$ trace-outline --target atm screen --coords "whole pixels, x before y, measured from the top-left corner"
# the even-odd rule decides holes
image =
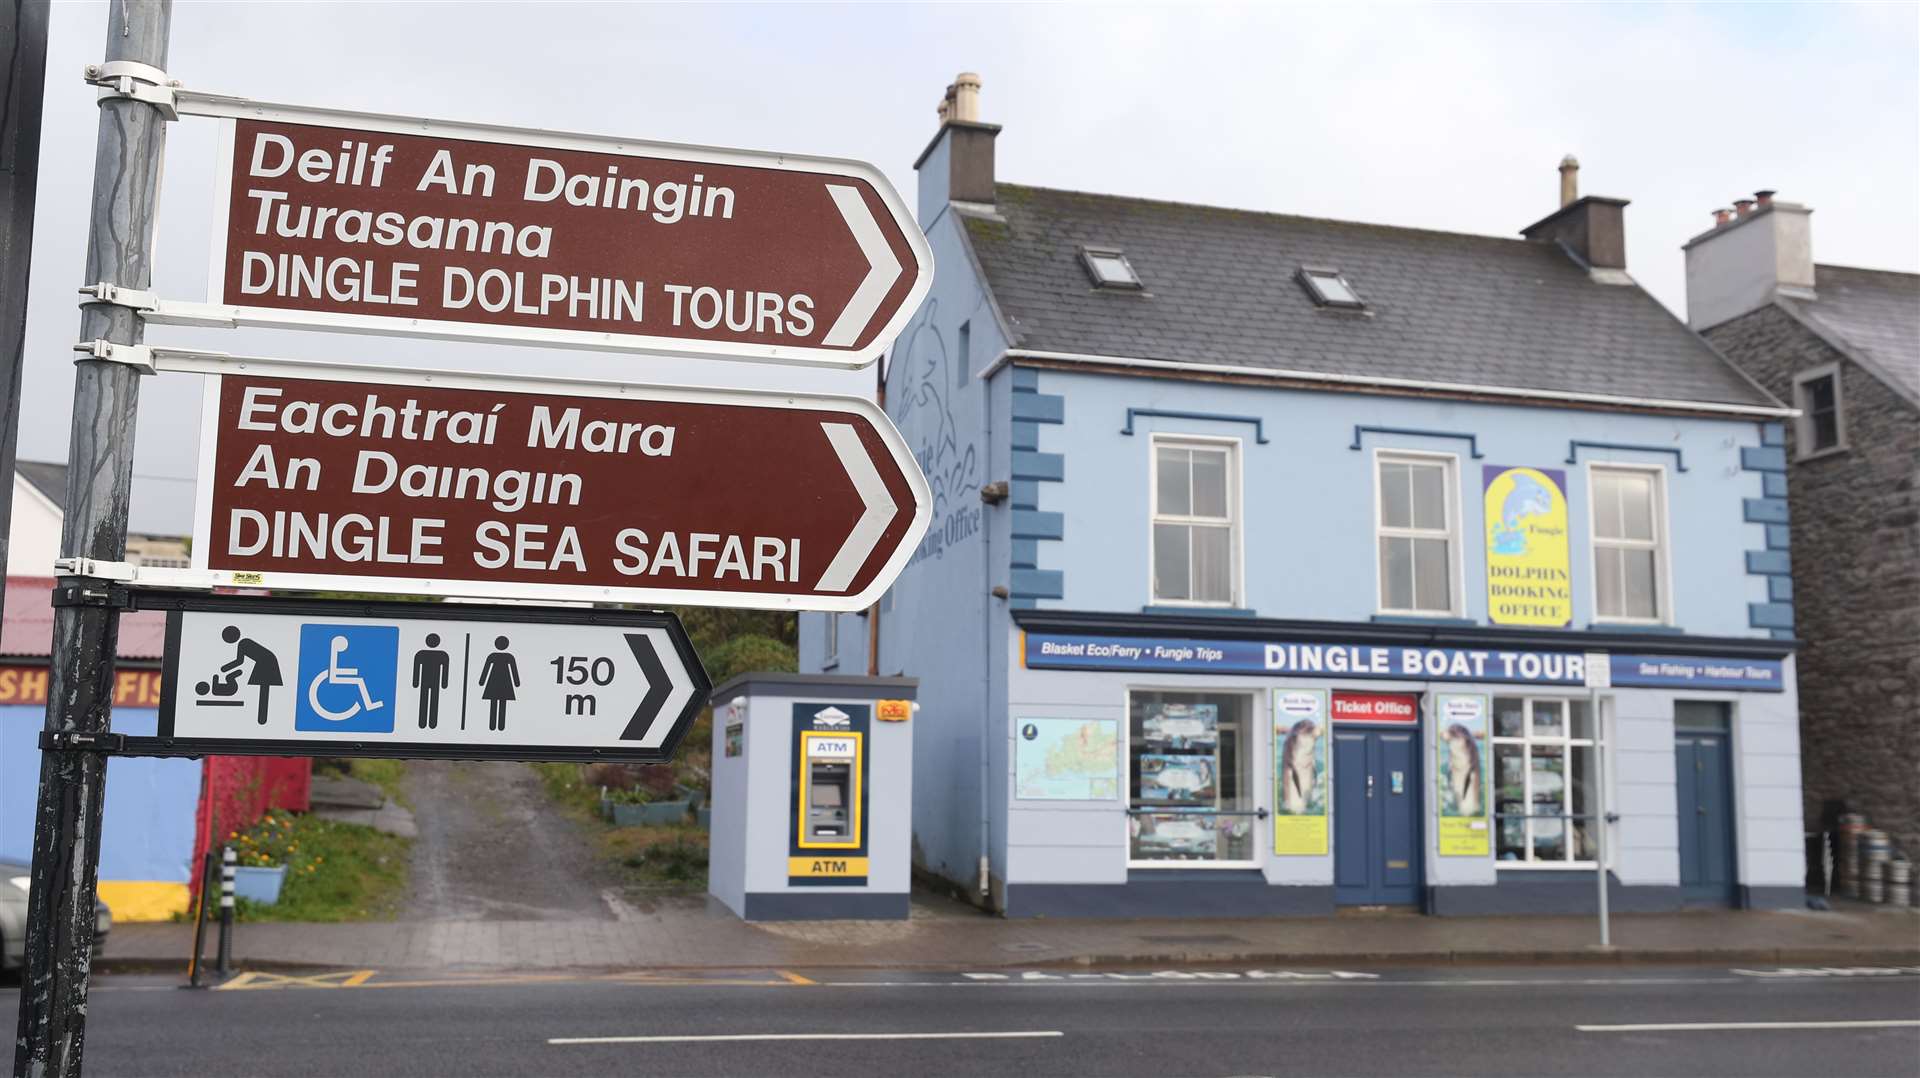
[[[810,789],[810,802],[813,807],[820,807],[837,808],[843,804],[843,791],[840,785],[815,784]]]

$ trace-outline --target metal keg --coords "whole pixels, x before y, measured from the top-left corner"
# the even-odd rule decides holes
[[[1860,836],[1867,829],[1867,819],[1863,814],[1847,813],[1840,816],[1838,822],[1840,845],[1839,858],[1841,866],[1844,893],[1850,898],[1861,898],[1862,861]]]
[[[1885,870],[1887,862],[1880,860],[1867,862],[1862,897],[1870,903],[1883,903],[1886,899]]]
[[[1888,862],[1886,871],[1888,904],[1900,907],[1912,906],[1912,866],[1909,861],[1902,859],[1893,859]]]

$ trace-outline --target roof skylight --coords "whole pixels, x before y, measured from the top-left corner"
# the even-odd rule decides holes
[[[1323,306],[1357,309],[1365,309],[1366,303],[1339,270],[1330,268],[1302,267],[1298,274],[1300,280],[1316,303]]]
[[[1141,290],[1143,284],[1123,253],[1115,248],[1082,247],[1081,254],[1083,263],[1096,288]]]

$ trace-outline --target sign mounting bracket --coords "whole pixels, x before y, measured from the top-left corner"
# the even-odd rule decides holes
[[[138,567],[131,562],[96,559],[76,556],[55,559],[54,568],[59,575],[86,578],[96,581],[129,582],[135,579]]]
[[[103,281],[92,284],[80,286],[79,295],[92,297],[81,302],[85,304],[101,303],[124,307],[137,311],[147,311],[155,309],[159,304],[158,296],[151,290],[140,290]]]
[[[75,361],[97,360],[121,364],[132,367],[143,375],[155,374],[153,351],[151,347],[144,345],[119,344],[102,339],[75,343],[73,350],[77,355]]]
[[[132,605],[126,585],[115,581],[97,581],[76,580],[59,585],[53,590],[50,605],[54,607],[101,607],[122,610],[131,610]]]
[[[86,66],[83,73],[84,80],[98,87],[100,101],[117,96],[151,104],[169,121],[177,120],[179,116],[176,94],[181,85],[179,80],[170,79],[165,71],[151,65],[129,60],[115,60]]]

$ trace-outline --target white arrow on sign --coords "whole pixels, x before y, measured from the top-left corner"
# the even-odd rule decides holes
[[[843,185],[828,185],[828,190],[869,264],[869,271],[823,339],[825,346],[848,347],[856,341],[903,270],[858,189]]]
[[[898,508],[854,428],[845,423],[821,423],[822,427],[861,499],[864,507],[862,515],[816,585],[817,591],[842,592],[846,590],[898,512]]]

